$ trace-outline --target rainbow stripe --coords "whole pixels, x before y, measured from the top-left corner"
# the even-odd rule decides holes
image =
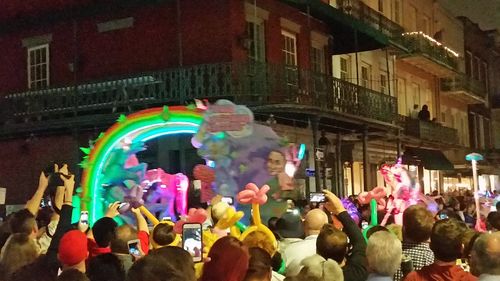
[[[104,136],[95,143],[88,157],[88,161],[89,165],[83,170],[81,185],[82,189],[81,198],[81,210],[87,210],[89,213],[89,219],[91,224],[104,215],[105,210],[99,195],[102,188],[101,177],[103,167],[111,152],[119,142],[126,138],[130,139],[133,142],[144,142],[161,136],[179,134],[195,134],[203,120],[203,111],[197,108],[181,106],[176,106],[172,107],[161,107],[148,109],[128,115],[125,119],[117,122],[105,132]]]

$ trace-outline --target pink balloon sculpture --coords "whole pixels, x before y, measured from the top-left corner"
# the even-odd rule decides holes
[[[269,190],[271,188],[267,185],[262,186],[260,189],[253,183],[250,183],[245,186],[245,189],[238,193],[237,198],[238,202],[242,203],[243,204],[255,204],[262,205],[266,203],[268,198],[266,194]]]

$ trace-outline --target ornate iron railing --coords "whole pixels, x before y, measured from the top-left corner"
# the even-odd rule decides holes
[[[400,36],[396,39],[399,43],[405,47],[409,54],[417,54],[424,55],[438,63],[443,64],[453,69],[457,69],[459,59],[455,56],[442,45],[439,45],[428,40],[423,33],[417,32],[412,32]]]
[[[390,37],[394,36],[396,34],[401,34],[404,32],[404,28],[386,17],[381,13],[371,8],[360,0],[337,0],[337,8],[347,14],[359,20],[364,23],[369,25],[385,34]]]
[[[107,81],[89,83],[73,86],[55,88],[11,94],[5,96],[1,104],[2,108],[3,122],[20,123],[98,114],[129,112],[138,107],[149,107],[167,104],[183,104],[194,99],[229,99],[240,104],[245,104],[251,107],[278,104],[291,104],[299,106],[308,106],[334,112],[346,113],[389,123],[393,121],[397,113],[397,103],[396,98],[341,80],[325,75],[294,67],[257,63],[221,63],[175,68]]]
[[[480,82],[473,79],[463,74],[461,74],[449,79],[441,79],[441,91],[447,92],[460,91],[464,91],[472,94],[484,99],[486,96],[486,89],[485,85]]]
[[[416,119],[412,119],[406,116],[399,115],[398,121],[399,121],[401,126],[405,129],[405,135],[416,137],[424,140],[442,143],[443,144],[448,144],[455,145],[459,143],[458,138],[458,131],[453,128],[447,127],[435,122],[423,121]]]

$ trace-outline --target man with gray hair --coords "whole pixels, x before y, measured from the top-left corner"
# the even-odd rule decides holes
[[[386,231],[378,231],[370,236],[367,246],[366,251],[369,275],[367,281],[392,281],[394,275],[400,266],[402,255],[402,245],[395,235]]]
[[[471,255],[471,271],[474,275],[479,276],[478,281],[491,281],[500,280],[500,232],[495,232],[490,234],[483,234],[475,241]]]

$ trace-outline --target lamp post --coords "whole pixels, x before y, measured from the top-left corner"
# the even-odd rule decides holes
[[[326,138],[326,133],[324,130],[321,132],[321,136],[318,141],[319,148],[323,151],[323,158],[322,160],[320,159],[322,162],[322,171],[323,175],[322,180],[323,189],[327,189],[327,178],[326,174],[327,166],[327,159],[329,152],[329,148],[331,144],[327,137]]]
[[[476,209],[476,217],[477,215],[476,224],[476,230],[479,230],[480,226],[480,212],[479,203],[478,184],[477,165],[477,161],[481,161],[485,158],[480,154],[476,153],[471,153],[465,156],[467,161],[471,161],[473,174],[473,182],[474,194]]]

